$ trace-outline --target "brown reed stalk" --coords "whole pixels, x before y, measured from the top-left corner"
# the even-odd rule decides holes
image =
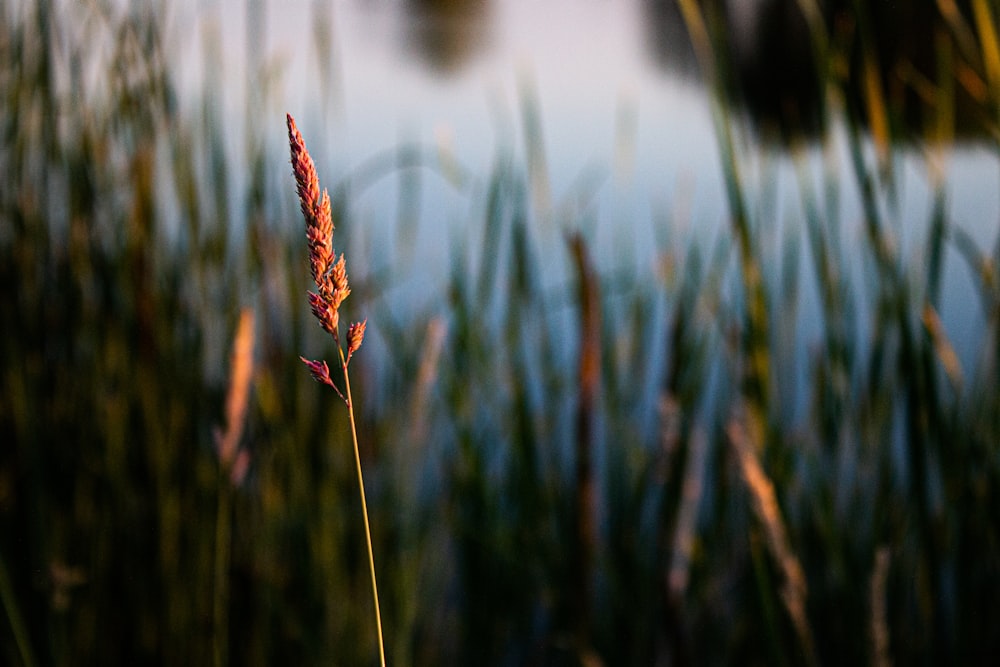
[[[782,576],[780,595],[799,639],[805,661],[810,665],[819,665],[811,630],[806,612],[807,585],[805,575],[800,563],[790,546],[773,483],[767,475],[758,457],[761,445],[752,441],[753,431],[747,426],[745,414],[736,414],[727,425],[727,434],[735,452],[741,473],[752,500],[754,511],[763,528],[766,544]]]
[[[593,448],[597,395],[600,379],[600,353],[601,317],[598,281],[584,241],[580,233],[575,233],[567,238],[576,266],[579,281],[578,292],[580,315],[579,393],[576,418],[576,538],[574,567],[575,605],[579,650],[585,654],[590,650],[591,600],[592,590],[591,573],[597,539],[596,498],[597,491],[593,468]]]
[[[890,656],[890,642],[887,615],[887,582],[890,563],[890,552],[888,547],[882,545],[876,552],[875,560],[870,580],[870,621],[871,659],[870,664],[876,667],[891,667],[892,663]]]
[[[240,486],[245,476],[249,462],[249,453],[244,449],[239,448],[239,442],[242,436],[246,414],[253,369],[254,325],[255,316],[252,308],[244,308],[241,313],[234,341],[234,346],[231,359],[230,384],[226,402],[226,425],[224,431],[217,429],[215,433],[216,451],[223,471],[228,475],[233,486]]]
[[[730,102],[727,87],[727,62],[716,53],[713,39],[717,39],[697,0],[678,0],[679,8],[701,68],[713,92],[711,96],[713,116],[730,214],[730,225],[739,253],[740,268],[746,306],[746,336],[742,351],[746,365],[743,380],[743,394],[747,398],[745,424],[751,433],[750,440],[764,451],[772,432],[769,411],[772,389],[769,346],[769,309],[762,268],[756,252],[754,236],[744,193],[743,181],[730,119]]]
[[[350,324],[347,331],[346,352],[341,343],[339,331],[339,307],[351,292],[346,271],[344,255],[336,258],[332,245],[333,227],[330,198],[325,188],[321,193],[315,166],[292,116],[286,113],[291,160],[301,211],[305,220],[311,272],[317,291],[308,293],[308,299],[313,313],[322,328],[332,336],[337,349],[344,385],[343,392],[333,381],[326,361],[300,358],[316,380],[334,388],[347,405],[364,523],[380,659],[380,664],[384,667],[386,662],[371,535],[348,369],[349,362],[363,342],[367,320]]]
[[[931,341],[935,353],[952,387],[956,392],[960,392],[963,386],[963,373],[960,361],[956,352],[949,339],[936,309],[930,304],[925,304],[922,316],[922,321]]]
[[[228,663],[228,633],[229,580],[232,522],[231,512],[233,488],[241,486],[249,465],[249,451],[238,447],[243,431],[253,370],[254,324],[254,311],[248,307],[241,311],[231,359],[230,383],[226,401],[226,423],[225,430],[216,429],[214,434],[217,454],[219,461],[219,475],[216,526],[213,611],[213,647],[214,665],[222,667]]]

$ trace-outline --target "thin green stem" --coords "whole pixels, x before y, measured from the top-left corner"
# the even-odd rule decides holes
[[[215,667],[225,667],[228,662],[228,585],[231,532],[231,489],[228,484],[230,479],[226,473],[228,466],[222,464],[219,479],[219,487],[216,523],[216,540],[214,578],[214,605],[213,655]]]
[[[338,341],[337,346],[344,377],[346,400],[349,413],[349,417],[356,467],[363,517],[371,580],[380,658],[380,664],[385,667],[386,663],[376,577],[372,544],[365,492],[353,405],[347,362],[342,348]]]

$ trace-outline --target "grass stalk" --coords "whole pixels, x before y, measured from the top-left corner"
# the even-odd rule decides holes
[[[363,342],[367,320],[350,324],[348,329],[346,354],[339,335],[339,307],[351,293],[343,254],[337,259],[332,246],[333,226],[330,197],[325,189],[321,193],[315,166],[292,116],[286,117],[293,170],[301,211],[305,220],[312,277],[318,292],[308,292],[311,309],[320,326],[331,336],[337,349],[344,380],[344,392],[340,390],[330,377],[328,364],[324,361],[313,361],[300,357],[316,380],[333,388],[345,403],[348,410],[364,525],[381,666],[386,666],[385,653],[371,535],[348,368],[351,358]]]
[[[601,314],[598,282],[583,239],[578,233],[567,238],[579,279],[578,292],[580,315],[580,348],[578,364],[579,394],[576,415],[575,471],[576,491],[576,556],[574,564],[576,579],[574,584],[577,601],[576,607],[579,650],[583,651],[589,649],[591,618],[591,572],[597,541],[596,497],[597,485],[594,473],[593,450],[597,394],[600,381],[601,352],[600,348]]]
[[[228,663],[228,642],[229,576],[231,556],[233,490],[243,482],[249,462],[248,450],[239,447],[247,411],[249,390],[253,373],[254,311],[246,307],[241,313],[234,344],[230,374],[230,384],[226,404],[227,430],[215,432],[217,454],[219,459],[218,488],[213,575],[213,660],[216,667],[222,667]]]
[[[887,601],[887,583],[890,565],[890,552],[887,547],[883,546],[876,551],[875,560],[870,579],[870,621],[871,647],[870,664],[879,667],[891,667],[890,646]]]
[[[342,347],[337,345],[344,379],[345,394],[348,411],[358,485],[363,517],[370,577],[371,583],[380,658],[380,665],[386,666],[383,635],[376,575],[370,527],[360,454],[358,442],[354,407],[348,370],[348,362]]]
[[[744,416],[732,419],[727,428],[727,434],[735,452],[743,479],[753,502],[753,507],[764,533],[765,543],[772,556],[782,578],[780,596],[797,635],[805,664],[819,665],[811,628],[807,616],[807,585],[804,571],[790,544],[773,482],[766,473],[756,453],[762,448],[751,440],[753,434],[747,427]]]
[[[746,331],[743,347],[746,366],[743,378],[743,391],[747,398],[747,425],[753,435],[752,440],[763,448],[767,445],[770,434],[768,407],[771,397],[771,382],[768,316],[769,307],[751,224],[744,197],[745,190],[731,124],[731,105],[727,88],[726,60],[714,48],[720,41],[713,42],[712,27],[693,0],[679,0],[682,15],[703,72],[712,90],[711,106],[730,215],[730,226],[737,243],[746,311]]]

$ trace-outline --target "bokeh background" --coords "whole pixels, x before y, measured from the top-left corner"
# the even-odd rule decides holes
[[[0,663],[15,665],[375,664],[378,656],[347,412],[335,393],[313,381],[297,357],[335,359],[336,351],[309,314],[307,249],[289,164],[284,113],[294,114],[334,202],[335,247],[346,254],[353,290],[343,316],[368,320],[368,336],[351,367],[390,665],[991,664],[1000,649],[1000,152],[1000,12],[993,0],[583,0],[91,1],[22,0],[0,8]],[[229,397],[247,370],[246,409]]]

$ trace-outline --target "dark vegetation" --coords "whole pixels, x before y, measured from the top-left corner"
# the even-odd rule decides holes
[[[661,273],[598,271],[585,220],[569,220],[553,241],[540,232],[553,216],[532,204],[531,166],[500,155],[485,179],[461,172],[453,182],[472,210],[467,236],[450,239],[449,278],[409,313],[396,309],[388,289],[421,269],[418,258],[372,259],[353,249],[351,319],[369,318],[369,337],[353,368],[389,664],[839,664],[988,664],[1000,651],[1000,254],[978,246],[948,219],[943,185],[920,221],[917,260],[894,243],[894,157],[906,115],[895,103],[924,99],[922,141],[930,152],[956,136],[955,98],[975,109],[978,140],[995,150],[1000,139],[1000,16],[988,0],[936,17],[934,71],[902,83],[884,73],[865,1],[807,20],[822,103],[819,169],[793,134],[801,207],[797,233],[772,235],[738,145],[745,131],[719,13],[683,0],[678,4],[712,93],[730,212],[730,232],[708,242],[686,239],[663,220]],[[209,84],[198,104],[177,98],[158,3],[64,5],[37,0],[0,9],[0,562],[0,661],[6,664],[209,664],[374,664],[375,636],[346,411],[306,373],[297,357],[323,347],[305,300],[309,266],[283,139],[285,111],[249,101],[239,161],[224,147],[222,106]],[[221,470],[212,432],[224,425],[230,349],[242,308],[256,312],[255,375],[242,441],[251,465],[238,484]],[[943,275],[956,263],[971,276],[984,323],[962,367],[940,321]],[[358,235],[349,177],[332,191],[339,248]],[[864,244],[846,247],[840,205],[854,191],[862,199]],[[417,150],[399,170],[449,171],[428,151]],[[818,334],[800,330],[804,302],[817,304]],[[851,165],[851,183],[824,166],[833,153]],[[846,128],[843,146],[830,138],[833,123]],[[920,95],[892,96],[896,84]]]

